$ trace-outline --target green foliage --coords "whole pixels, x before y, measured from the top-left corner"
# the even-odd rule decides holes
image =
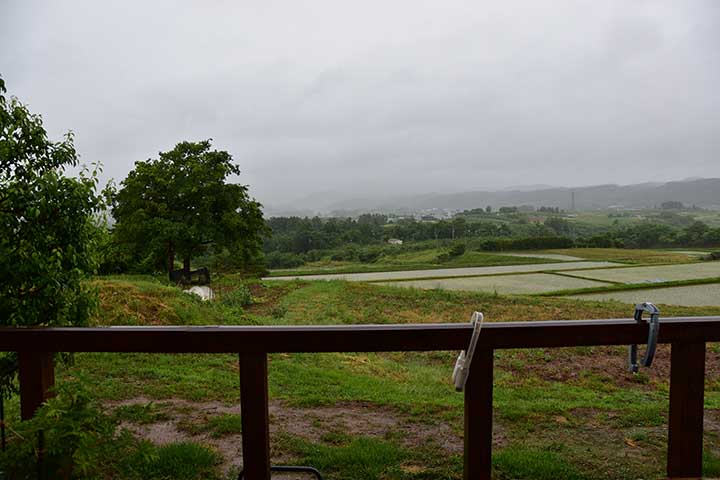
[[[139,419],[145,419],[147,410],[127,409],[121,413],[111,416],[104,414],[90,391],[81,381],[72,380],[59,384],[56,395],[46,403],[32,420],[12,425],[8,448],[0,454],[0,471],[4,471],[9,479],[35,478],[37,468],[38,440],[42,434],[44,449],[42,463],[46,478],[87,479],[112,478],[122,478],[130,480],[153,479],[197,479],[218,478],[216,468],[221,460],[218,454],[204,447],[190,443],[179,443],[158,447],[148,442],[136,439],[127,430],[117,431],[119,418],[124,415],[139,415]]]
[[[442,263],[443,262],[447,262],[453,259],[460,257],[465,254],[466,250],[466,245],[463,243],[454,243],[448,251],[438,255],[437,260]]]
[[[96,268],[96,243],[98,230],[92,216],[102,205],[102,200],[96,192],[97,171],[83,170],[77,178],[64,176],[64,169],[79,165],[71,133],[66,134],[64,140],[56,142],[49,141],[40,116],[33,114],[14,97],[6,98],[4,82],[0,78],[0,260],[0,326],[19,325],[85,325],[95,302],[95,295],[82,280]],[[0,396],[12,388],[12,379],[16,370],[15,354],[0,354]]]
[[[249,197],[247,186],[227,183],[228,176],[240,174],[239,169],[228,152],[212,150],[210,140],[198,142],[181,142],[171,151],[161,152],[158,159],[138,162],[123,182],[114,199],[113,215],[116,220],[115,231],[119,242],[129,249],[136,261],[151,260],[145,262],[146,268],[173,268],[176,254],[189,263],[190,258],[204,252],[209,245],[219,250],[227,248],[240,267],[250,266],[260,262],[262,236],[266,231],[260,204]]]
[[[371,263],[376,262],[382,255],[384,251],[380,248],[376,247],[374,248],[368,248],[361,250],[358,254],[358,260],[363,263]]]
[[[218,293],[216,301],[231,315],[243,315],[243,308],[254,303],[250,289],[244,284],[238,284],[235,288]]]
[[[338,262],[361,262],[371,269],[370,263],[388,263],[388,257],[416,250],[446,248],[458,238],[469,248],[493,251],[584,247],[601,248],[630,248],[707,247],[720,246],[720,228],[713,228],[689,215],[666,211],[648,212],[646,217],[619,222],[615,213],[601,215],[604,223],[597,224],[597,214],[588,218],[564,215],[557,207],[541,207],[536,212],[546,219],[540,224],[537,219],[530,220],[529,213],[512,209],[501,214],[491,214],[482,209],[467,210],[450,220],[434,220],[396,219],[391,223],[381,224],[388,219],[382,216],[371,216],[373,221],[347,218],[321,218],[275,217],[267,220],[273,231],[273,237],[265,239],[264,249],[272,269],[288,269],[328,259]],[[390,238],[404,239],[404,244],[389,250],[383,242]],[[434,261],[445,263],[452,259],[451,255],[440,254]],[[606,220],[612,216],[612,223]]]
[[[305,262],[301,256],[293,253],[273,251],[266,255],[266,261],[269,269],[294,268],[302,266]]]
[[[466,245],[463,243],[455,243],[451,248],[448,253],[450,257],[457,257],[461,256],[465,253],[466,249]]]
[[[571,234],[573,229],[571,223],[567,220],[556,216],[552,216],[547,218],[544,222],[545,226],[552,229],[557,235],[567,235]]]
[[[493,239],[482,242],[481,247],[482,250],[493,251],[529,250],[569,248],[575,245],[571,238],[552,236],[550,237],[529,237],[510,239],[506,238],[502,239]]]
[[[0,469],[4,470],[11,478],[28,478],[36,467],[37,446],[38,436],[42,434],[44,438],[45,452],[43,463],[47,472],[53,472],[53,478],[89,478],[111,474],[108,463],[98,460],[113,452],[126,452],[136,447],[135,440],[125,434],[114,438],[116,423],[109,417],[104,415],[93,401],[89,391],[77,381],[59,385],[57,395],[46,403],[32,420],[22,422],[13,426],[8,449],[0,455]]]

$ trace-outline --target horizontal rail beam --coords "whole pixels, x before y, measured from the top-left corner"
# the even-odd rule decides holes
[[[75,352],[213,353],[264,352],[351,352],[457,350],[467,347],[472,329],[469,323],[394,325],[286,326],[130,327],[80,328],[0,328],[0,351]],[[630,319],[539,321],[485,323],[477,347],[493,349],[562,347],[645,343],[647,339],[647,326]],[[661,319],[659,343],[683,342],[688,343],[720,341],[720,316],[708,317],[678,317]]]

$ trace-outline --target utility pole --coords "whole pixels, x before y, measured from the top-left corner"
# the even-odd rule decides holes
[[[576,208],[575,205],[575,192],[573,191],[571,191],[571,211],[573,211],[574,212]]]

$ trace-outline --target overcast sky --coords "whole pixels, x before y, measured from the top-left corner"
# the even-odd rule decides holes
[[[0,71],[10,91],[42,116],[53,137],[73,129],[83,162],[102,161],[106,178],[123,179],[135,161],[150,158],[184,140],[214,139],[215,147],[230,151],[243,170],[240,181],[250,185],[252,194],[267,205],[281,205],[317,192],[341,192],[349,196],[460,191],[533,184],[576,185],[672,180],[695,176],[720,177],[720,1],[670,0],[387,1],[241,1],[147,1],[3,0],[0,9]]]

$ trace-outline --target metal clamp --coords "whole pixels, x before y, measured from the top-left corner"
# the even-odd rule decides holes
[[[638,360],[638,348],[637,344],[630,345],[629,350],[628,362],[629,366],[629,371],[633,373],[638,373],[640,364],[644,367],[650,367],[654,358],[658,338],[660,323],[660,311],[654,304],[647,302],[636,304],[634,315],[634,319],[639,323],[645,323],[643,316],[644,311],[650,315],[649,319],[648,336],[646,351],[639,365]]]
[[[475,311],[471,318],[471,322],[473,329],[468,349],[460,353],[457,359],[453,372],[453,382],[458,392],[463,391],[469,375],[469,371],[472,361],[480,333],[484,320],[484,315],[480,312]]]
[[[311,474],[315,476],[317,480],[323,480],[322,476],[318,470],[312,467],[300,466],[271,466],[270,468],[271,472],[287,472],[304,473]],[[244,478],[244,470],[239,473],[238,479],[241,480]]]

